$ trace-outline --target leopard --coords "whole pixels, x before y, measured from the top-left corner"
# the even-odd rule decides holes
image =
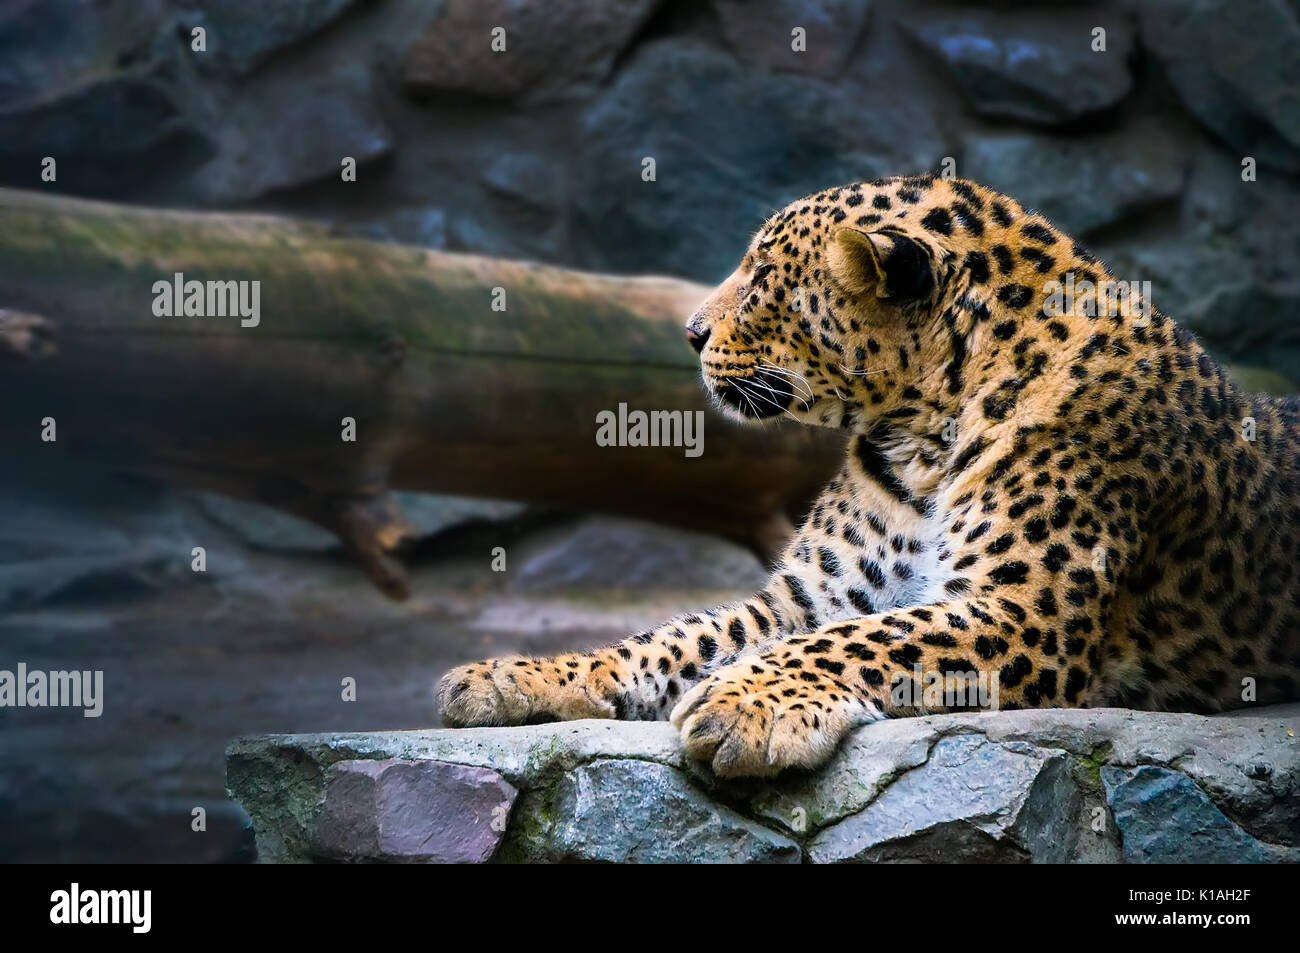
[[[822,766],[849,731],[882,719],[986,708],[1115,708],[1212,713],[1300,698],[1300,399],[1244,392],[1188,330],[1154,307],[1140,282],[1124,289],[1103,261],[1040,214],[994,189],[960,178],[910,174],[831,188],[786,205],[758,229],[736,269],[685,322],[708,395],[727,417],[761,426],[786,420],[844,431],[844,460],[777,559],[763,588],[748,598],[681,616],[606,647],[541,658],[510,656],[456,667],[434,689],[446,726],[506,725],[587,718],[672,721],[686,753],[722,778],[761,777]]]

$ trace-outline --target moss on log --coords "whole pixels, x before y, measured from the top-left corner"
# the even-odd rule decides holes
[[[401,488],[580,506],[719,533],[769,551],[788,526],[788,517],[832,474],[841,438],[789,424],[746,429],[713,414],[698,384],[698,362],[683,338],[682,321],[708,289],[674,279],[618,277],[339,237],[322,225],[261,216],[154,211],[0,189],[0,441],[15,462],[39,451],[84,460],[277,506],[338,533],[377,583],[394,596],[406,593],[406,576],[394,554],[409,531],[386,491]],[[645,410],[707,411],[703,455],[689,459],[680,447],[600,447],[596,443],[597,414],[622,404]],[[189,281],[260,281],[260,322],[245,328],[237,316],[157,317],[154,284],[180,273]],[[41,443],[41,420],[57,420],[57,443]],[[356,441],[341,439],[346,416],[356,420]],[[504,289],[505,310],[492,308],[496,289]]]

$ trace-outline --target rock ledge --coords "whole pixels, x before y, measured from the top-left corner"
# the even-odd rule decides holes
[[[1130,862],[1300,862],[1300,704],[1212,717],[1108,709],[1029,711],[931,716],[879,723],[854,731],[828,767],[815,774],[789,774],[771,782],[722,782],[684,756],[670,725],[587,721],[515,728],[257,736],[236,740],[227,750],[227,787],[253,818],[260,861],[497,862]]]

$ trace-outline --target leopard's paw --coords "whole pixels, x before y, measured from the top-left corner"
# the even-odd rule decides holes
[[[539,660],[517,657],[492,659],[452,669],[440,680],[435,693],[444,724],[450,727],[497,726],[590,718],[616,718],[612,679],[607,671],[592,670],[588,661],[579,656]]]
[[[709,762],[718,777],[770,777],[789,767],[813,768],[825,763],[850,727],[871,719],[865,703],[841,694],[821,696],[796,682],[784,686],[785,672],[767,676],[744,663],[720,671],[685,694],[671,714],[671,721],[679,730],[689,756]]]
[[[497,683],[496,670],[503,665],[509,666],[514,660],[508,659],[492,659],[451,669],[440,680],[435,691],[436,702],[444,724],[450,727],[464,727],[517,724],[523,720],[524,711],[509,688],[504,695]]]

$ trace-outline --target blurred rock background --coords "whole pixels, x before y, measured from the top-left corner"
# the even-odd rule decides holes
[[[957,3],[893,0],[0,0],[0,184],[155,206],[271,212],[319,220],[351,235],[620,273],[665,273],[711,282],[726,276],[762,218],[794,197],[843,181],[949,167],[1018,197],[1087,242],[1125,280],[1150,281],[1156,305],[1194,329],[1252,388],[1291,391],[1300,366],[1300,0],[1143,0]],[[545,652],[596,642],[753,588],[764,576],[753,556],[721,541],[618,520],[432,497],[404,501],[422,528],[409,604],[389,604],[312,528],[249,506],[100,474],[48,474],[11,458],[0,473],[0,667],[104,668],[108,693],[104,717],[91,722],[77,712],[0,709],[0,859],[247,860],[243,815],[223,796],[221,749],[236,733],[418,727],[432,723],[431,679],[460,659],[511,650]],[[209,573],[189,572],[190,546],[208,547]],[[507,545],[510,571],[491,573],[488,553]],[[193,806],[209,808],[209,833],[190,831]],[[340,701],[343,677],[358,678],[358,701]],[[43,157],[58,159],[57,182],[40,181]],[[342,158],[357,160],[357,182],[340,181]],[[505,27],[506,53],[490,51],[492,28]],[[806,52],[791,51],[793,28],[806,30]],[[643,158],[655,158],[655,182],[642,181]],[[203,28],[207,51],[191,50],[194,29]]]

